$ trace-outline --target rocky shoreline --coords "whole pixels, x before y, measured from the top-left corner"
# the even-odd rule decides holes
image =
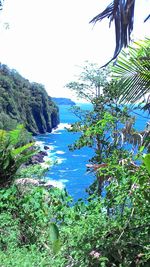
[[[45,187],[43,188],[49,189],[54,187],[56,186],[52,185],[51,181],[45,181],[44,179],[30,178],[20,178],[15,180],[15,185],[21,187],[28,187],[32,186]],[[33,155],[26,165],[26,166],[35,165],[37,164],[41,165],[41,168],[48,168],[49,166],[45,160],[44,158],[48,156],[48,155],[47,151],[51,148],[47,146],[41,147],[40,147],[38,143],[34,143],[40,148],[40,150],[37,154]]]
[[[45,151],[41,150],[38,152],[38,153],[33,156],[31,156],[33,157],[29,160],[28,165],[31,165],[43,163],[45,162],[44,157],[48,156],[48,153],[44,150]]]

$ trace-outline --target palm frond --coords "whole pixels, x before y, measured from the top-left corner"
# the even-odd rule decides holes
[[[3,7],[4,0],[0,0],[0,10],[2,10],[2,5]]]
[[[145,18],[144,22],[146,22],[149,18],[150,20],[150,14]]]
[[[111,61],[116,58],[122,49],[123,47],[127,47],[129,45],[131,33],[133,29],[134,17],[134,12],[135,0],[115,0],[111,3],[109,4],[105,10],[93,18],[90,22],[95,24],[95,23],[99,22],[105,18],[109,18],[110,20],[110,25],[113,20],[115,24],[115,26],[116,45],[113,57],[105,66]]]
[[[120,88],[120,101],[122,102],[129,103],[134,103],[139,100],[143,97],[149,92],[150,92],[150,39],[147,39],[142,42],[137,43],[136,42],[135,47],[130,47],[128,51],[128,52],[123,51],[117,61],[117,63],[113,68],[113,73],[115,77],[117,77]]]

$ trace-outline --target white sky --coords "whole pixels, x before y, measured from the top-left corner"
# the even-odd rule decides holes
[[[73,97],[69,90],[64,88],[65,84],[75,79],[75,75],[80,71],[77,67],[83,65],[85,60],[102,65],[108,61],[113,54],[115,46],[115,39],[113,26],[109,29],[108,25],[109,21],[99,23],[94,26],[88,23],[93,17],[102,11],[111,0],[23,0],[5,0],[4,8],[0,15],[0,59],[1,63],[6,64],[11,68],[15,69],[23,76],[31,81],[42,83],[50,96],[63,97]],[[150,0],[137,0],[136,9],[136,17],[134,38],[141,38],[149,35],[150,22],[143,23],[144,18],[150,13]],[[6,30],[3,26],[4,21],[10,24],[10,29]]]

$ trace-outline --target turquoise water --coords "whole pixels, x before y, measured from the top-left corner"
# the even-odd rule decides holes
[[[48,151],[48,159],[52,161],[57,161],[57,164],[56,164],[50,168],[46,175],[46,178],[50,179],[60,187],[65,187],[70,195],[74,198],[75,202],[78,198],[82,198],[86,197],[85,189],[91,184],[94,179],[93,173],[86,173],[86,164],[88,164],[88,160],[92,157],[93,153],[92,149],[88,148],[84,148],[79,150],[72,151],[74,152],[69,151],[68,146],[71,144],[78,138],[79,134],[75,133],[70,133],[65,129],[68,125],[77,121],[79,119],[69,110],[70,106],[60,106],[60,120],[61,122],[58,128],[51,133],[37,136],[37,140],[41,142],[42,145],[46,145],[50,147]],[[147,114],[142,112],[143,111],[134,111],[140,115],[133,114],[137,119],[135,127],[140,130],[144,129],[147,121],[148,121]],[[92,105],[86,104],[81,104],[80,106],[84,109],[90,110]],[[141,117],[144,115],[146,118]]]

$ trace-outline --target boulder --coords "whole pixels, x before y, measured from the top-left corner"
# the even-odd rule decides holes
[[[32,157],[29,162],[29,164],[33,164],[31,165],[35,164],[42,163],[44,162],[44,157],[47,156],[48,156],[48,155],[46,151],[41,151],[36,154],[37,155],[32,156]]]
[[[14,182],[14,184],[20,187],[23,187],[21,186],[25,187],[28,186],[26,187],[34,186],[43,187],[49,189],[53,187],[54,187],[51,183],[50,181],[44,181],[31,178],[19,178],[21,179],[16,179]]]
[[[45,145],[44,148],[44,150],[48,150],[49,148],[49,147]]]

